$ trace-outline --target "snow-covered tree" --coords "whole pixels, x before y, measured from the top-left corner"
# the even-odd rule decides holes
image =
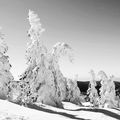
[[[117,107],[117,101],[115,100],[116,96],[115,89],[115,85],[113,81],[113,77],[108,78],[106,74],[104,73],[106,72],[101,71],[97,74],[100,76],[101,83],[100,94],[100,106],[105,107]]]
[[[77,82],[78,78],[74,78],[76,79],[71,80],[73,79],[67,79],[67,97],[66,98],[68,102],[71,102],[78,105],[83,105],[80,103],[84,101],[81,95],[81,93],[77,85]]]
[[[24,76],[29,76],[30,78],[32,70],[41,62],[41,58],[42,60],[44,55],[45,56],[47,52],[47,48],[43,45],[42,39],[41,41],[40,37],[42,33],[45,29],[43,29],[41,25],[40,20],[37,14],[36,15],[33,11],[29,10],[28,17],[29,22],[30,24],[30,28],[28,32],[28,36],[30,37],[31,41],[27,44],[26,57],[28,66],[24,73],[24,74],[21,75],[22,78],[26,77]]]
[[[97,84],[96,83],[96,78],[95,74],[93,70],[90,71],[91,77],[91,81],[90,79],[89,87],[87,91],[88,96],[89,94],[90,102],[94,105],[92,106],[97,106],[98,104],[99,98],[98,93],[96,88],[95,88]]]
[[[11,65],[9,62],[8,57],[9,59],[9,57],[5,55],[8,49],[8,47],[4,40],[4,36],[1,32],[0,35],[0,98],[7,98],[9,90],[8,91],[8,86],[9,82],[13,80],[13,77],[10,71]]]
[[[57,90],[57,95],[58,93],[61,100],[65,100],[66,99],[67,91],[67,80],[63,75],[60,70],[59,63],[59,61],[60,57],[67,56],[69,59],[71,63],[73,60],[73,53],[72,49],[68,44],[64,43],[61,43],[59,42],[53,46],[52,51],[50,54],[48,61],[49,59],[49,68],[52,72],[54,74],[55,82]]]
[[[73,59],[73,53],[71,48],[68,44],[64,43],[58,43],[53,46],[52,51],[48,51],[46,47],[44,45],[42,40],[41,39],[41,35],[44,30],[41,26],[40,20],[38,16],[39,15],[34,14],[34,12],[33,11],[29,11],[28,18],[30,25],[31,26],[28,32],[28,36],[30,37],[31,41],[28,45],[26,52],[26,55],[28,66],[24,73],[21,76],[20,80],[25,82],[28,83],[28,87],[24,89],[27,89],[25,93],[27,94],[28,92],[30,93],[27,98],[28,98],[29,103],[33,99],[35,98],[37,103],[42,103],[54,106],[61,107],[62,107],[62,101],[67,99],[66,98],[68,93],[67,90],[67,80],[63,75],[61,71],[60,72],[59,61],[60,57],[65,56],[67,56],[71,62]],[[77,81],[74,85],[73,83],[72,91],[76,90],[78,90],[77,85]],[[23,96],[28,96],[24,94]],[[75,94],[71,96],[74,97],[72,96],[77,95]],[[75,97],[71,99],[76,99]],[[24,98],[25,97],[21,98],[24,99]]]
[[[50,70],[46,67],[46,63],[50,64],[49,63],[47,55],[48,55],[47,49],[43,44],[43,43],[40,38],[41,35],[44,30],[43,29],[41,26],[40,20],[36,14],[33,13],[35,12],[29,11],[29,17],[28,17],[30,25],[31,26],[29,31],[28,34],[32,40],[28,46],[26,53],[27,63],[28,63],[28,67],[25,71],[21,77],[21,80],[26,82],[29,84],[27,90],[28,91],[30,92],[30,95],[28,95],[29,102],[33,101],[30,99],[32,99],[36,98],[36,102],[41,103],[42,103],[54,106],[62,107],[62,104],[60,99],[57,95],[56,91],[57,91],[54,79],[55,79],[53,74],[51,70]],[[23,98],[24,100],[24,97]]]

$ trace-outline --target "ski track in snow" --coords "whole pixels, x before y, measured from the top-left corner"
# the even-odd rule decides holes
[[[88,107],[80,107],[71,103],[67,102],[63,102],[64,106],[65,109],[61,109],[53,107],[46,105],[40,107],[29,105],[27,106],[31,108],[29,108],[12,103],[5,100],[0,100],[0,120],[46,120],[50,119],[55,120],[66,120],[70,119],[87,120],[120,120],[120,110],[112,109],[104,108],[106,109],[101,109],[93,108],[95,109]]]

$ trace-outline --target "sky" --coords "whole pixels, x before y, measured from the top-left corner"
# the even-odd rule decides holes
[[[27,47],[27,44],[30,40],[27,35],[27,31],[30,27],[29,23],[27,19],[29,9],[35,11],[41,19],[42,27],[47,30],[42,34],[41,39],[47,47],[49,49],[51,49],[53,45],[59,42],[65,42],[69,44],[73,49],[75,57],[74,62],[70,63],[67,58],[63,58],[60,62],[60,68],[65,76],[72,77],[77,74],[78,74],[80,78],[86,78],[90,76],[89,72],[92,68],[96,74],[101,70],[103,70],[109,75],[113,75],[120,78],[120,53],[119,55],[120,49],[120,0],[0,0],[0,26],[3,28],[2,31],[5,35],[5,40],[9,48],[7,54],[11,58],[9,59],[12,66],[11,72],[16,79],[18,79],[18,75],[22,74],[27,67],[25,56],[25,52]]]

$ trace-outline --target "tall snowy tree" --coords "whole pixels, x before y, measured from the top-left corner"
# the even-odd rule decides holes
[[[46,69],[46,64],[50,64],[49,63],[47,56],[48,54],[47,49],[44,45],[40,37],[41,37],[41,35],[44,30],[41,26],[40,20],[36,14],[35,15],[33,11],[29,11],[28,19],[29,19],[30,26],[31,26],[28,32],[28,34],[30,37],[32,41],[28,44],[28,49],[27,47],[26,55],[28,66],[28,67],[21,77],[21,80],[29,83],[27,92],[28,91],[31,93],[29,97],[28,98],[29,100],[27,101],[31,101],[32,98],[36,98],[36,102],[41,103],[42,103],[54,106],[62,107],[62,105],[61,101],[57,95],[56,92],[56,88],[54,78],[52,71],[47,68]],[[24,98],[25,94],[23,97]]]
[[[28,32],[28,36],[30,37],[31,41],[28,45],[28,47],[26,51],[26,55],[28,66],[24,73],[21,76],[21,81],[25,81],[22,83],[28,83],[28,88],[26,94],[26,95],[24,93],[23,98],[24,99],[28,92],[29,93],[31,94],[27,96],[29,102],[32,100],[30,99],[36,98],[36,101],[34,102],[41,103],[42,103],[54,106],[61,107],[62,107],[62,100],[66,100],[67,94],[67,79],[65,78],[60,70],[59,64],[59,60],[61,56],[68,56],[69,60],[71,61],[73,60],[73,56],[71,47],[68,44],[64,43],[58,43],[53,46],[52,51],[49,52],[45,46],[44,45],[42,40],[41,39],[41,35],[44,30],[41,26],[40,20],[36,14],[35,15],[33,11],[29,11],[28,18],[30,24],[30,28]],[[77,87],[77,85],[75,85],[75,90]]]
[[[95,74],[93,70],[90,71],[91,77],[91,78],[88,90],[87,91],[88,96],[89,94],[90,102],[94,105],[92,106],[97,106],[98,104],[99,98],[98,93],[96,88],[95,88],[97,84],[96,83],[96,78]]]
[[[0,35],[0,98],[6,99],[8,95],[9,90],[8,87],[9,82],[13,80],[14,79],[10,71],[11,65],[9,62],[8,57],[9,59],[9,57],[5,55],[8,50],[8,47],[4,40],[4,36],[1,32]]]

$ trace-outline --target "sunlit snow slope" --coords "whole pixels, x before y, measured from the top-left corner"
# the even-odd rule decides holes
[[[52,107],[51,106],[43,105],[40,107],[28,105],[30,108],[25,107],[17,105],[18,104],[11,103],[7,101],[1,100],[0,101],[0,120],[46,120],[50,119],[53,120],[66,120],[70,119],[87,120],[120,120],[120,112],[119,110],[107,109],[101,109],[93,108],[95,109],[88,107],[80,107],[73,104],[64,102],[63,104],[64,104],[65,109],[61,109]],[[36,109],[33,109],[34,108]]]

